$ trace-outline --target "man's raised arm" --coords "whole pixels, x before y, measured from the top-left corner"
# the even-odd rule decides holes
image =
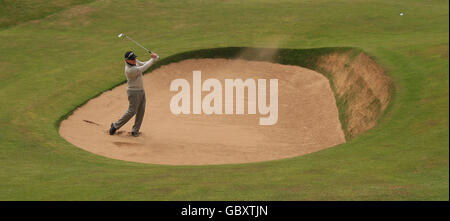
[[[151,59],[147,60],[149,61],[143,62],[139,62],[142,64],[138,67],[137,67],[142,73],[146,71],[152,64],[158,60],[159,60],[159,56],[157,54],[153,53],[151,55]]]

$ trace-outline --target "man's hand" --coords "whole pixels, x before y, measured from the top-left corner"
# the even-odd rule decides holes
[[[151,58],[158,59],[159,59],[159,56],[155,53],[151,52]]]

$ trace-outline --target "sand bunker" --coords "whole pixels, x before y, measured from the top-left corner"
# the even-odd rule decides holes
[[[129,133],[134,122],[134,118],[118,131],[116,135],[110,136],[107,132],[111,123],[121,117],[128,107],[128,103],[125,84],[105,92],[100,96],[89,101],[61,123],[59,134],[69,142],[87,151],[110,158],[145,163],[179,165],[229,164],[265,161],[298,156],[328,148],[345,142],[345,137],[340,124],[335,99],[327,78],[317,72],[300,67],[256,61],[219,59],[190,59],[160,67],[144,76],[144,83],[146,88],[147,106],[143,124],[141,128],[142,136],[134,138]],[[215,78],[223,82],[225,78],[258,79],[278,79],[278,120],[275,125],[267,126],[258,125],[260,114],[228,115],[173,115],[170,110],[170,100],[175,93],[169,90],[171,81],[177,78],[183,78],[191,82],[193,70],[202,70],[202,79]],[[245,109],[247,114],[247,103]]]

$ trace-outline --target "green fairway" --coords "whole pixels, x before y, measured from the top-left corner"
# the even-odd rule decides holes
[[[137,0],[127,1],[109,0],[87,1],[18,1],[16,7],[9,1],[0,1],[0,137],[0,200],[449,200],[449,2],[444,0],[421,1],[417,0],[330,1],[326,0],[296,1],[236,1],[151,1]],[[144,51],[128,41],[118,39],[117,34],[124,32],[160,55],[162,59],[187,51],[225,47],[276,47],[290,49],[301,49],[331,47],[351,47],[361,49],[370,55],[384,68],[395,84],[393,100],[376,127],[342,145],[304,156],[274,161],[248,164],[211,166],[170,166],[142,164],[115,160],[92,154],[74,146],[58,135],[59,120],[92,97],[125,81],[122,56],[129,49],[135,50],[140,57],[145,57]],[[305,59],[300,54],[292,58]]]

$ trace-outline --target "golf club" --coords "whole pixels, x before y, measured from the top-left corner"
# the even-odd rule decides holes
[[[137,45],[145,50],[149,53],[151,53],[151,51],[146,48],[134,40],[128,36],[122,33],[121,33],[117,36],[120,38],[122,38],[124,36],[128,39],[133,42]]]

